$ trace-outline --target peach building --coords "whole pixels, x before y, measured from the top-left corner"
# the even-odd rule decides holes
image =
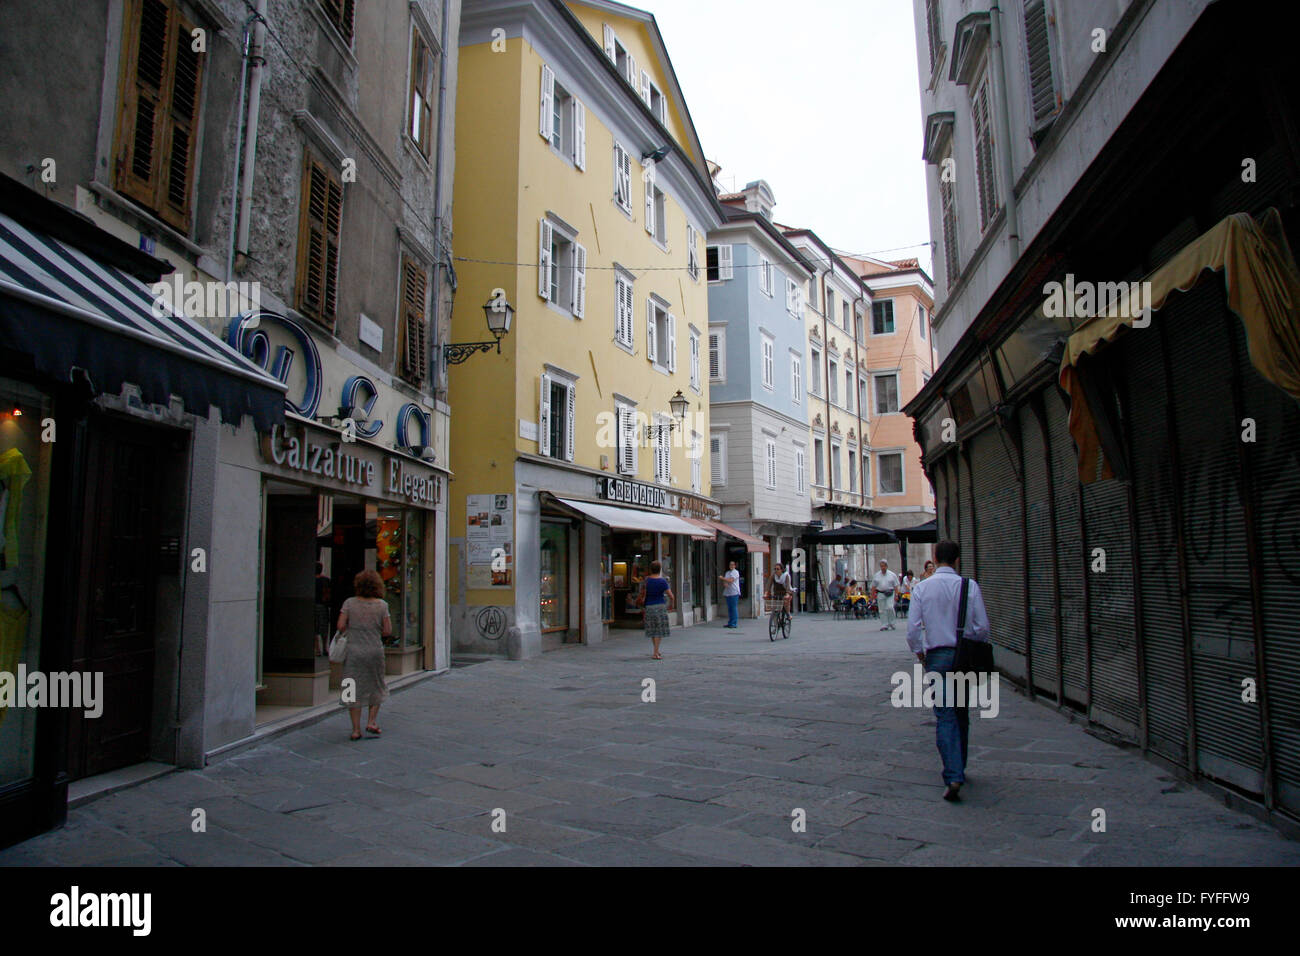
[[[857,274],[871,291],[871,307],[864,331],[868,399],[870,403],[870,429],[865,444],[870,454],[869,490],[876,523],[889,528],[913,527],[935,518],[935,493],[921,466],[921,451],[913,436],[912,421],[901,409],[923,388],[937,364],[930,321],[934,299],[933,282],[915,259],[888,261],[839,253],[839,258]],[[929,545],[911,545],[908,564],[918,570],[930,553]],[[874,561],[884,557],[893,565],[898,550],[892,546],[875,546]]]

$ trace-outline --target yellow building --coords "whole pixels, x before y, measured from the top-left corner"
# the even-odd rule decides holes
[[[452,342],[489,341],[484,305],[507,302],[516,312],[498,350],[476,353],[449,370],[449,401],[455,409],[449,511],[453,650],[524,658],[565,642],[598,643],[612,627],[640,624],[629,600],[650,562],[659,559],[678,599],[677,624],[714,615],[713,529],[681,519],[717,517],[701,452],[708,429],[708,378],[701,370],[701,341],[708,331],[704,236],[721,221],[704,157],[653,16],[617,3],[546,0],[512,4],[469,0],[462,16],[455,195],[457,296],[452,319]]]

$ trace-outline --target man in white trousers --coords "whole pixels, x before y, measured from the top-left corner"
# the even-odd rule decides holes
[[[872,576],[873,597],[877,600],[877,604],[883,623],[881,630],[894,629],[896,617],[894,606],[894,600],[900,585],[899,577],[893,572],[889,570],[886,560],[881,560],[879,564],[880,570]]]

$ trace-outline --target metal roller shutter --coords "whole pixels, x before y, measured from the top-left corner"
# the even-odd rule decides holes
[[[1022,412],[1023,455],[1025,476],[1026,524],[1029,548],[1029,566],[1026,570],[1026,590],[1029,607],[1031,666],[1034,686],[1056,697],[1058,658],[1056,647],[1055,614],[1047,472],[1042,431],[1036,416],[1031,410],[1025,408]]]
[[[1010,455],[999,431],[995,425],[974,438],[972,444],[972,464],[979,507],[976,536],[979,559],[978,580],[985,600],[993,642],[1023,654],[1026,648],[1023,623],[1024,579],[1021,527],[1021,490]]]
[[[1180,604],[1175,531],[1168,497],[1175,487],[1165,415],[1166,392],[1161,344],[1157,332],[1150,328],[1130,332],[1116,344],[1128,399],[1129,438],[1137,512],[1137,582],[1141,595],[1149,748],[1187,766],[1187,714],[1183,656],[1184,642]]]
[[[953,460],[957,467],[958,478],[956,482],[956,488],[960,496],[959,511],[959,532],[960,536],[957,540],[961,550],[961,566],[967,569],[968,573],[978,574],[977,553],[974,537],[975,512],[976,504],[971,499],[971,475],[969,463],[963,453],[958,453]]]
[[[1240,424],[1235,418],[1230,365],[1219,358],[1231,354],[1222,290],[1216,283],[1204,282],[1188,294],[1177,297],[1164,311],[1177,416],[1185,542],[1190,592],[1194,703],[1198,770],[1257,794],[1263,794],[1263,749],[1258,704],[1242,702],[1241,677],[1255,674],[1255,651],[1244,511],[1239,491]]]
[[[1087,648],[1085,639],[1083,606],[1084,600],[1083,576],[1086,571],[1081,549],[1077,452],[1068,429],[1068,409],[1065,400],[1057,389],[1049,387],[1045,396],[1048,431],[1051,445],[1057,543],[1057,561],[1062,632],[1064,687],[1066,698],[1082,706],[1086,706]]]
[[[1253,470],[1253,500],[1260,551],[1259,587],[1263,609],[1264,672],[1267,686],[1273,769],[1279,805],[1300,815],[1300,676],[1300,615],[1297,611],[1297,598],[1300,594],[1300,448],[1300,407],[1286,394],[1260,376],[1246,356],[1245,339],[1238,319],[1232,316],[1233,351],[1242,375],[1244,414],[1255,420],[1257,441],[1244,444]],[[1250,676],[1246,662],[1240,662],[1235,677],[1235,692],[1240,700],[1241,679]],[[1248,573],[1244,559],[1233,570],[1237,578]],[[1241,421],[1236,422],[1235,438],[1240,439]]]
[[[1089,609],[1092,655],[1092,695],[1089,717],[1099,723],[1136,741],[1139,735],[1139,695],[1133,593],[1135,578],[1132,556],[1127,487],[1117,479],[1089,483],[1083,487],[1085,530],[1089,559]]]

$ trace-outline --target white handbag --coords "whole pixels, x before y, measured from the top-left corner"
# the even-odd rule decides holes
[[[344,632],[336,631],[329,644],[328,653],[329,660],[334,663],[340,663],[344,662],[346,655],[348,638]]]

